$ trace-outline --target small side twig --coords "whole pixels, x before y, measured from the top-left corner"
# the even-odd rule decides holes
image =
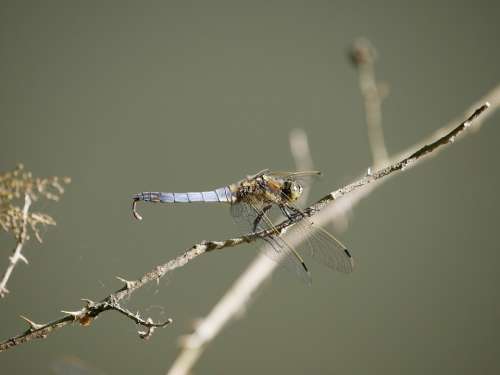
[[[12,255],[9,259],[9,264],[6,270],[0,283],[0,297],[2,298],[6,296],[9,292],[6,286],[9,279],[15,267],[20,260],[27,264],[29,263],[25,256],[22,254],[22,250],[27,238],[28,212],[32,202],[30,196],[26,193],[24,196],[24,204],[22,212],[22,225],[21,230],[17,238],[17,243]]]
[[[351,60],[357,69],[360,90],[364,100],[365,114],[369,141],[375,170],[387,164],[389,158],[385,144],[382,123],[382,112],[381,108],[382,102],[386,94],[377,81],[375,77],[375,69],[376,51],[372,44],[366,39],[360,38],[354,43],[350,52]]]
[[[170,318],[163,322],[155,322],[150,318],[145,319],[141,317],[139,313],[133,313],[120,305],[112,295],[101,302],[94,302],[88,299],[82,299],[87,304],[79,310],[75,311],[61,311],[67,315],[47,323],[36,323],[24,316],[19,316],[28,323],[29,327],[26,331],[19,335],[6,340],[0,344],[0,352],[21,344],[37,339],[43,339],[56,330],[63,327],[76,322],[83,326],[88,326],[102,313],[106,311],[115,311],[130,319],[135,323],[145,328],[145,331],[138,331],[139,337],[143,339],[149,339],[156,328],[164,327],[173,322]]]

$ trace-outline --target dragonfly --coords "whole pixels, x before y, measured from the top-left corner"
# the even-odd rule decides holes
[[[137,211],[137,203],[141,201],[156,203],[187,203],[200,202],[229,204],[231,214],[237,222],[243,222],[253,233],[264,232],[268,235],[260,237],[270,246],[263,246],[265,254],[294,272],[303,281],[307,283],[311,282],[310,272],[301,254],[303,250],[315,259],[331,269],[345,273],[353,271],[354,262],[349,250],[332,234],[322,227],[315,224],[311,219],[297,204],[303,193],[304,187],[312,177],[321,175],[320,171],[273,171],[266,169],[252,175],[250,175],[235,183],[208,191],[178,193],[174,192],[141,192],[133,195],[132,212],[136,219],[142,220],[142,216]],[[297,248],[289,242],[283,232],[274,225],[270,215],[275,211],[291,223],[285,230],[289,235],[291,231],[301,237],[301,244]]]

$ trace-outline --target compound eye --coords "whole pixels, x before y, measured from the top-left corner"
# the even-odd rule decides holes
[[[291,190],[293,199],[298,199],[300,196],[302,192],[302,187],[301,185],[297,183],[293,183],[291,186]]]

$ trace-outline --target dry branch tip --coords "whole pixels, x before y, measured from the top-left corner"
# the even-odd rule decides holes
[[[117,279],[125,284],[125,288],[128,289],[132,289],[136,285],[136,281],[133,281],[127,280],[119,276],[116,276]]]
[[[32,331],[40,329],[46,325],[44,324],[39,324],[34,322],[28,318],[22,315],[19,316],[19,317],[28,323],[30,327],[29,330]]]

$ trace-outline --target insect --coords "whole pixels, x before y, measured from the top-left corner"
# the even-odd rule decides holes
[[[141,192],[133,196],[132,212],[135,218],[142,219],[136,209],[137,202],[142,201],[149,202],[174,203],[211,202],[229,204],[231,214],[236,220],[245,222],[252,232],[267,230],[270,234],[261,238],[268,243],[266,253],[270,258],[281,261],[307,283],[311,280],[309,271],[299,250],[292,246],[274,225],[269,216],[272,211],[276,211],[293,223],[286,230],[304,237],[300,248],[317,260],[332,269],[346,273],[351,272],[354,264],[352,256],[346,247],[335,237],[323,228],[314,224],[312,220],[296,205],[303,192],[303,185],[310,177],[321,175],[318,171],[287,172],[273,171],[266,169],[232,184],[211,191],[178,193],[170,192]]]

